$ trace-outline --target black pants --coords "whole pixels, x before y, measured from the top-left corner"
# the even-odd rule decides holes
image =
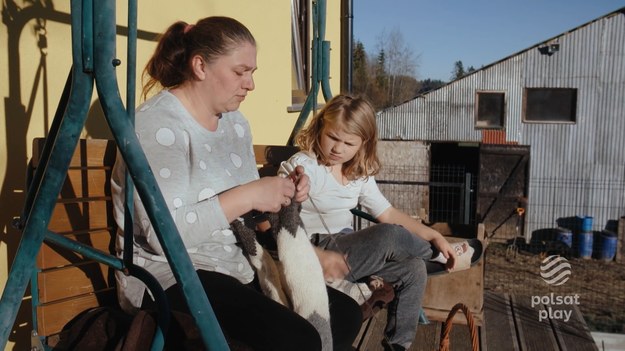
[[[213,309],[223,331],[229,337],[240,341],[256,350],[321,350],[321,341],[319,335],[313,325],[293,311],[263,295],[253,284],[245,285],[234,278],[220,273],[198,270],[198,274]],[[351,346],[361,326],[362,316],[359,306],[352,298],[332,288],[327,288],[330,305],[331,325],[334,344],[334,350],[351,350]],[[189,313],[184,296],[179,286],[175,285],[165,291],[172,310]],[[143,308],[154,308],[154,302],[149,298],[144,298]]]

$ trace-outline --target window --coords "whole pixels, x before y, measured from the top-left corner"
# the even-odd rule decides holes
[[[567,88],[525,88],[524,122],[562,123],[576,123],[577,89]]]
[[[484,128],[499,129],[504,127],[505,105],[505,93],[499,92],[477,92],[476,120],[475,124],[476,128]]]
[[[308,14],[308,1],[304,0],[291,0],[292,61],[292,106],[287,110],[292,111],[300,111],[307,95],[309,86],[308,80],[309,75],[309,66],[310,42]]]

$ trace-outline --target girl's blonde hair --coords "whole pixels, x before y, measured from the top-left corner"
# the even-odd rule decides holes
[[[343,164],[342,171],[343,175],[352,180],[377,174],[380,168],[380,164],[377,154],[377,130],[375,116],[375,111],[372,105],[364,98],[342,94],[334,97],[314,116],[309,125],[298,133],[295,142],[302,150],[313,153],[321,164],[328,164],[327,155],[323,154],[320,142],[324,128],[329,127],[338,129],[346,133],[359,136],[363,142],[361,148],[351,160]]]

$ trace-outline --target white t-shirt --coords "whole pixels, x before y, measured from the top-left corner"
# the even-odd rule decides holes
[[[352,181],[345,185],[340,184],[331,173],[329,168],[318,163],[316,157],[312,157],[304,152],[298,152],[282,164],[279,173],[284,175],[297,166],[301,165],[310,179],[310,186],[309,199],[302,203],[301,217],[309,237],[313,234],[318,233],[322,234],[337,233],[346,228],[353,228],[353,215],[350,210],[360,204],[367,213],[377,217],[392,205],[389,202],[380,191],[373,176],[365,177]],[[328,228],[324,228],[324,221]]]

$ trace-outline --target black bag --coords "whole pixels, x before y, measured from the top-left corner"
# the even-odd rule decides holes
[[[128,314],[115,307],[96,307],[83,312],[67,323],[63,330],[59,341],[53,350],[122,351],[149,351],[157,328],[157,313],[153,310],[141,310],[134,316]],[[202,351],[206,350],[200,333],[191,315],[172,310],[170,325],[165,342],[164,350],[175,350]],[[243,343],[226,336],[227,342],[231,350],[247,351],[252,349]]]

